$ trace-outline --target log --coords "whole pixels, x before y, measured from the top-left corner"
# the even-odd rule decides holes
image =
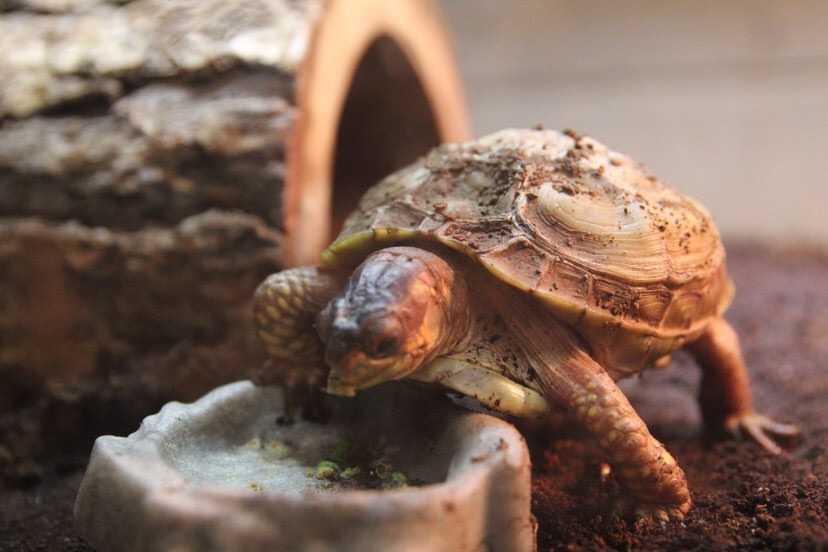
[[[0,413],[30,407],[46,416],[42,400],[72,404],[116,394],[130,420],[152,411],[161,399],[191,399],[218,384],[246,375],[261,357],[251,329],[249,304],[253,289],[264,275],[288,265],[312,263],[364,190],[381,177],[416,158],[438,142],[466,139],[469,133],[461,87],[448,40],[435,6],[428,0],[129,0],[6,0],[0,8]],[[37,430],[29,438],[14,438],[15,443],[35,443]]]
[[[152,206],[174,199],[173,213],[154,208],[149,216],[179,218],[206,203],[226,208],[251,207],[286,231],[283,256],[291,264],[313,262],[331,234],[332,198],[344,199],[335,206],[345,212],[372,180],[415,158],[437,142],[463,140],[469,133],[459,79],[438,14],[429,0],[331,0],[327,2],[275,0],[136,0],[127,3],[86,0],[30,0],[10,3],[21,8],[0,16],[0,175],[3,214],[22,209],[23,214],[69,217],[66,194],[72,193],[121,211],[127,194],[141,206],[147,198]],[[246,188],[250,179],[267,184],[267,193],[246,195],[232,188]],[[331,176],[343,175],[349,182],[340,188]],[[215,167],[230,174],[203,175]],[[62,190],[65,177],[76,177]],[[91,225],[99,223],[87,213]]]

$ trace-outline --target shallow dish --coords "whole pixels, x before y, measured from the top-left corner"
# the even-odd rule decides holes
[[[157,414],[146,418],[138,431],[127,437],[102,436],[97,440],[75,506],[76,531],[99,550],[275,550],[532,550],[536,539],[530,509],[530,460],[523,437],[509,424],[491,416],[462,409],[437,395],[405,385],[389,384],[350,399],[334,399],[331,418],[323,424],[300,420],[291,425],[276,424],[282,410],[281,390],[240,382],[220,387],[193,404],[169,403]]]

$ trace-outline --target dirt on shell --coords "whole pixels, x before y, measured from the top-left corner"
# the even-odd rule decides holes
[[[622,386],[656,437],[663,441],[686,472],[695,504],[685,520],[662,523],[650,520],[637,520],[618,507],[624,496],[593,440],[564,417],[522,425],[533,455],[533,511],[538,520],[538,550],[828,550],[828,289],[828,254],[815,252],[772,251],[744,246],[729,248],[729,266],[739,293],[728,317],[741,336],[744,353],[750,367],[756,409],[779,420],[799,424],[803,438],[783,455],[773,456],[748,441],[712,440],[703,435],[696,397],[700,373],[689,358],[680,354],[668,370],[650,372]],[[72,507],[86,458],[82,455],[30,466],[34,477],[19,479],[0,494],[0,550],[91,550],[72,530]]]

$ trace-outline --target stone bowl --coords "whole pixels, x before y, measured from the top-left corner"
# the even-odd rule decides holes
[[[169,403],[157,414],[146,418],[136,432],[127,437],[101,436],[96,442],[75,506],[76,531],[98,550],[311,550],[315,551],[398,550],[534,550],[535,528],[530,509],[530,458],[523,438],[510,424],[493,416],[457,407],[442,395],[403,384],[386,384],[350,399],[330,398],[331,417],[322,424],[299,419],[289,426],[277,423],[283,409],[281,389],[239,382],[218,388],[193,404]]]

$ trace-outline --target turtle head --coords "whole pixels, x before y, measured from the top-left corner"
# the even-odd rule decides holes
[[[387,381],[405,378],[437,356],[444,353],[457,343],[465,328],[468,308],[464,281],[444,258],[427,250],[411,247],[391,247],[373,253],[355,270],[342,292],[328,303],[317,318],[317,330],[325,347],[325,359],[331,370],[327,385],[328,393],[350,396],[359,390]]]

